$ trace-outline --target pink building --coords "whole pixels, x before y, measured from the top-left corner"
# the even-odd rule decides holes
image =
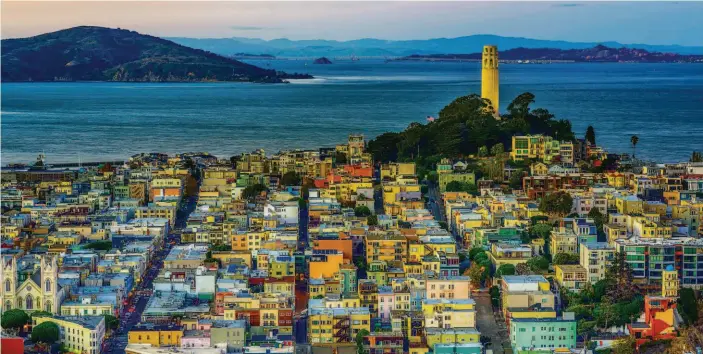
[[[205,331],[195,330],[186,330],[181,338],[181,348],[208,348],[211,346],[210,333]]]
[[[388,286],[379,286],[378,289],[378,314],[383,322],[390,322],[391,316],[391,311],[394,307],[394,293],[392,287]]]
[[[470,279],[466,276],[448,276],[446,277],[442,277],[438,279],[428,279],[426,282],[426,299],[470,299]]]

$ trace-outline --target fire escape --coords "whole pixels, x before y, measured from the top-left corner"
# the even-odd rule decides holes
[[[349,317],[344,317],[344,318],[337,320],[333,327],[334,329],[334,335],[336,343],[347,342],[352,342],[351,327],[350,329],[351,323]]]

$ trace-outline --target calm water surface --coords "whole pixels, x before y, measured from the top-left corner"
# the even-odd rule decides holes
[[[332,146],[345,140],[349,133],[365,133],[368,139],[384,132],[402,130],[411,122],[424,120],[427,115],[433,115],[457,96],[480,92],[480,69],[478,63],[425,63],[368,61],[340,62],[330,65],[307,65],[302,61],[258,61],[252,63],[291,72],[310,72],[316,79],[276,85],[229,83],[173,84],[103,83],[27,83],[2,85],[2,164],[13,162],[32,162],[38,153],[44,151],[49,162],[95,161],[126,158],[134,153],[155,151],[164,152],[207,151],[223,157],[259,148],[272,152],[284,149]],[[693,150],[703,150],[703,65],[687,64],[553,64],[549,65],[502,65],[501,70],[501,108],[505,109],[510,99],[527,90],[537,95],[534,107],[547,108],[559,118],[570,119],[578,136],[582,136],[589,124],[595,126],[598,143],[613,151],[630,151],[629,138],[633,133],[639,136],[637,156],[665,161],[686,160]]]

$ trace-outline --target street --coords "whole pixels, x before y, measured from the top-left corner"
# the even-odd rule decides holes
[[[173,245],[180,244],[180,230],[185,227],[188,216],[196,209],[197,197],[188,197],[183,199],[182,204],[178,206],[178,210],[176,214],[175,227],[166,237],[161,248],[156,250],[151,260],[151,264],[145,272],[141,280],[130,293],[127,303],[123,305],[119,318],[119,327],[113,331],[113,335],[104,342],[104,351],[111,353],[124,353],[128,342],[128,333],[134,326],[140,322],[142,314],[150,298],[153,293],[152,288],[153,281],[158,275],[164,265],[163,261],[170,251]]]

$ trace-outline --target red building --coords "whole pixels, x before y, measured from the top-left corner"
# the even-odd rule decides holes
[[[676,338],[679,335],[677,329],[680,318],[676,310],[676,303],[674,298],[655,296],[645,296],[645,311],[643,317],[638,321],[628,325],[629,332],[635,339],[637,347],[649,341],[663,340]]]

